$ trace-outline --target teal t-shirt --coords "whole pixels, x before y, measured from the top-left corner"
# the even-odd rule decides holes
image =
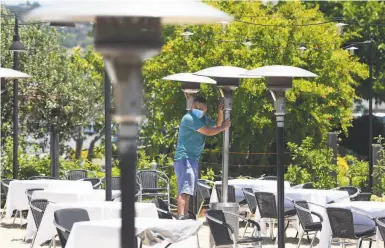
[[[205,115],[200,119],[193,114],[189,111],[182,119],[179,128],[178,140],[175,157],[174,158],[175,160],[190,159],[195,161],[199,161],[200,157],[205,145],[205,135],[201,134],[197,130],[203,127],[212,127],[216,125],[216,122]]]

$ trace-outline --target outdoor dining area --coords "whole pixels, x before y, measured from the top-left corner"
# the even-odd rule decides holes
[[[208,247],[224,245],[230,247],[247,244],[253,247],[273,247],[277,241],[277,178],[273,176],[262,176],[258,178],[228,179],[228,203],[236,203],[239,207],[239,211],[227,211],[225,207],[221,210],[214,209],[210,206],[222,200],[222,181],[199,180],[196,197],[198,208],[197,212],[190,211],[190,218],[186,220],[176,220],[174,200],[170,196],[169,178],[164,174],[155,170],[137,171],[137,190],[135,206],[135,225],[139,247]],[[2,179],[1,185],[6,198],[6,205],[2,212],[2,221],[12,220],[14,224],[13,228],[25,228],[23,242],[31,240],[30,247],[39,247],[43,245],[54,247],[58,246],[70,248],[91,247],[120,247],[121,209],[119,177],[113,177],[112,197],[114,201],[105,201],[104,179],[97,178],[91,171],[81,170],[74,170],[65,172],[65,178],[57,179],[45,176],[37,176],[24,180]],[[329,190],[314,189],[311,182],[294,186],[285,180],[285,231],[296,239],[299,247],[327,247],[353,244],[359,247],[369,247],[373,244],[382,247],[385,231],[385,202],[370,201],[372,195],[354,187],[341,187]],[[209,240],[199,239],[198,235],[204,227],[209,233]]]

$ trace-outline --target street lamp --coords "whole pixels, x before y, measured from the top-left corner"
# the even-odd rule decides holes
[[[84,1],[80,1],[68,3],[58,3],[54,5],[33,9],[28,15],[28,19],[39,19],[45,21],[59,21],[63,22],[76,21],[95,22],[95,48],[103,55],[106,68],[111,80],[115,84],[116,114],[114,118],[120,125],[118,137],[118,144],[121,172],[122,208],[121,248],[129,248],[136,247],[135,228],[135,193],[138,126],[141,120],[142,98],[142,87],[143,81],[141,69],[144,61],[154,56],[160,51],[162,44],[162,24],[200,24],[217,23],[222,20],[231,21],[232,17],[210,6],[194,0],[128,0],[124,1],[112,0],[110,1],[95,1],[91,4]]]
[[[277,134],[276,140],[277,146],[277,188],[278,210],[278,248],[285,248],[284,231],[285,233],[284,212],[285,212],[284,205],[284,176],[285,172],[284,163],[284,117],[286,109],[285,91],[292,88],[292,81],[294,77],[317,77],[317,75],[303,69],[290,66],[274,65],[272,66],[265,66],[251,70],[243,74],[245,77],[265,77],[267,86],[271,93],[274,101],[277,129],[276,128]]]
[[[186,110],[191,110],[191,106],[193,102],[194,95],[200,91],[200,84],[203,83],[212,84],[216,84],[216,81],[210,78],[202,76],[195,75],[191,73],[178,73],[176,74],[170,75],[163,78],[161,79],[165,80],[169,80],[179,82],[183,83],[182,84],[182,91],[183,91],[186,98]]]

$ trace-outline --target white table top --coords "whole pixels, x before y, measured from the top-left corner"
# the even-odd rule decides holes
[[[27,197],[25,193],[26,190],[32,188],[40,188],[54,190],[65,189],[63,190],[81,191],[93,191],[93,188],[91,182],[83,181],[57,180],[15,180],[10,182],[7,196],[6,207],[7,208],[6,217],[11,217],[14,210],[28,210],[29,206]]]
[[[104,189],[99,189],[88,191],[89,190],[83,191],[78,191],[62,189],[56,190],[47,189],[47,190],[33,192],[32,199],[46,199],[52,202],[66,202],[89,201],[105,201],[105,197],[106,193]],[[120,190],[112,190],[112,198],[116,197],[120,195]]]
[[[186,248],[193,247],[197,247],[197,244],[191,241],[196,240],[195,236],[202,224],[201,222],[192,220],[182,220],[184,221],[162,219],[146,218],[136,218],[135,221],[137,235],[144,239],[143,247],[157,245],[154,241],[152,234],[153,231],[164,236],[167,242],[172,242],[175,247],[181,247]],[[72,230],[65,248],[82,248],[86,247],[101,248],[109,247],[110,248],[120,248],[120,239],[121,219],[111,219],[113,220],[82,222],[75,223]],[[165,247],[164,244],[158,247]],[[187,244],[186,241],[190,241]]]
[[[102,202],[91,201],[87,202],[68,202],[52,203],[48,205],[45,212],[41,223],[35,239],[34,247],[39,247],[39,245],[50,239],[57,233],[56,229],[53,224],[54,217],[54,213],[56,210],[70,208],[81,208],[87,210],[90,220],[104,220],[120,218],[121,216],[121,202],[108,202],[106,201]],[[151,203],[135,203],[135,209],[137,217],[158,218],[157,210],[155,204]],[[31,239],[36,231],[36,226],[31,216],[29,216],[30,220],[28,223],[26,233],[26,239]]]

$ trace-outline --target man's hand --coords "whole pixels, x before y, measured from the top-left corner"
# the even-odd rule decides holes
[[[231,121],[229,120],[225,120],[222,124],[222,128],[225,129],[229,128],[231,125]]]
[[[224,110],[224,104],[223,100],[220,100],[219,104],[218,105],[218,112],[223,112]]]

